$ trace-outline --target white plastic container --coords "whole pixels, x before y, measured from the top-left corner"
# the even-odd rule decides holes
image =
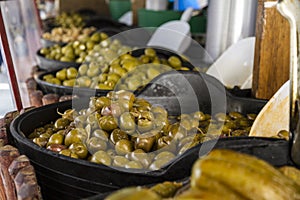
[[[166,10],[168,5],[168,0],[146,0],[146,9],[151,10],[159,11],[164,10]]]

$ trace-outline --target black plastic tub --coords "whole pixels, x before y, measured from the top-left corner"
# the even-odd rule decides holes
[[[272,164],[277,165],[281,165],[287,163],[289,158],[275,151],[277,147],[283,150],[287,147],[287,142],[282,140],[258,138],[224,138],[206,142],[187,151],[161,169],[156,171],[126,171],[113,169],[107,166],[93,163],[83,160],[75,159],[63,156],[36,145],[26,137],[36,128],[55,120],[61,116],[57,113],[73,107],[77,109],[88,107],[89,98],[81,98],[76,100],[57,103],[37,108],[24,113],[15,119],[11,124],[10,129],[13,139],[14,145],[19,149],[21,153],[27,155],[30,159],[35,168],[44,199],[79,199],[93,196],[97,194],[108,193],[124,187],[139,185],[147,185],[162,182],[167,180],[172,181],[180,180],[189,176],[193,164],[199,155],[203,155],[208,152],[213,148],[222,147],[243,151],[269,159]],[[261,108],[265,105],[266,101],[247,98],[238,98],[231,95],[225,90],[223,85],[214,78],[208,75],[203,74],[200,76],[188,71],[183,73],[171,72],[158,77],[150,84],[141,91],[137,95],[146,99],[153,104],[159,104],[165,107],[171,115],[178,115],[182,111],[192,112],[199,109],[209,114],[213,110],[217,112],[225,109],[227,112],[232,111],[238,111],[244,113],[258,113]],[[197,98],[198,106],[189,103],[193,97],[190,93],[195,93]],[[183,75],[193,87],[185,88],[184,78]],[[212,103],[223,103],[218,108]],[[212,98],[217,98],[218,102],[211,102]],[[182,105],[180,98],[186,98]],[[179,84],[182,88],[177,88]]]
[[[147,172],[140,171],[129,172],[116,170],[106,166],[93,163],[83,160],[75,159],[63,156],[40,147],[34,144],[23,135],[28,135],[33,129],[50,121],[54,120],[58,117],[57,110],[63,110],[71,107],[71,102],[64,102],[38,108],[27,112],[14,120],[10,129],[14,139],[14,143],[21,153],[27,155],[30,159],[35,169],[44,199],[77,199],[90,197],[99,194],[109,193],[121,188],[140,185],[141,186],[167,181],[176,181],[184,178],[190,176],[191,167],[198,157],[204,155],[214,148],[225,148],[234,150],[253,155],[265,160],[275,166],[279,166],[286,165],[291,163],[289,156],[289,143],[288,141],[271,138],[242,137],[238,138],[221,138],[218,140],[212,140],[199,145],[187,151],[179,157],[178,157],[170,164],[160,170]]]
[[[39,69],[47,71],[51,71],[68,67],[78,67],[83,63],[69,62],[65,62],[52,59],[49,59],[45,57],[40,53],[40,48],[36,53],[36,58]]]
[[[49,83],[43,80],[43,76],[50,74],[55,75],[57,71],[61,70],[61,68],[59,69],[53,70],[49,70],[39,74],[36,78],[36,81],[41,89],[45,94],[50,93],[55,93],[59,95],[70,95],[74,94],[78,96],[97,96],[106,95],[110,90],[104,90],[79,87],[72,87],[60,85]],[[176,54],[166,50],[160,49],[155,49],[158,57],[160,58],[164,58],[166,59],[173,55],[177,55]],[[144,48],[140,48],[142,49],[133,50],[131,53],[133,56],[138,57],[144,53]],[[194,70],[194,66],[189,63],[189,62],[182,60],[182,65],[185,67],[189,68],[190,70]],[[78,69],[80,65],[66,65],[63,67],[68,67],[73,66]],[[160,76],[164,76],[163,74]]]

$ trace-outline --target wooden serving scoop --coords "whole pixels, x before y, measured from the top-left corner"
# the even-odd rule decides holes
[[[287,81],[274,95],[261,110],[255,120],[252,126],[250,131],[249,136],[254,136],[271,137],[277,135],[278,132],[282,130],[289,130],[289,101],[290,81]]]
[[[279,0],[276,2],[272,2],[283,16],[288,19],[290,26],[290,80],[284,84],[261,111],[256,119],[250,132],[250,136],[271,136],[277,134],[278,130],[275,130],[278,123],[284,123],[286,129],[289,123],[290,138],[292,142],[291,151],[291,158],[299,167],[300,165],[300,117],[299,113],[300,105],[299,89],[300,73],[299,74],[300,67],[300,40],[299,42],[300,34],[300,0]],[[268,132],[269,128],[273,133]],[[289,115],[287,114],[289,109]],[[279,113],[279,116],[275,115]]]

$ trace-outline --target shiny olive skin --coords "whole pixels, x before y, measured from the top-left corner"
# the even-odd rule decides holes
[[[142,169],[143,167],[143,165],[138,161],[132,161],[128,162],[125,166],[125,168],[134,169]]]
[[[107,148],[107,144],[106,141],[103,140],[99,138],[95,137],[91,137],[87,142],[87,148],[89,152],[90,153],[92,154],[100,150],[104,150],[104,152]]]
[[[95,102],[95,107],[96,105],[97,110],[101,110],[104,106],[109,106],[111,104],[111,100],[107,97],[104,96],[97,98]]]
[[[87,147],[82,143],[80,142],[78,143],[72,143],[69,147],[68,149],[72,151],[71,152],[76,154],[77,156],[78,154],[78,158],[83,159],[85,159],[87,157],[88,153]]]
[[[115,156],[113,160],[113,161],[112,165],[118,167],[125,167],[126,164],[130,162],[128,159],[123,156]]]
[[[108,141],[109,135],[106,131],[99,129],[97,129],[93,131],[91,135],[91,137],[95,137],[100,139],[106,142]]]
[[[71,150],[69,149],[64,149],[60,151],[59,154],[64,155],[69,157],[78,159],[79,158],[78,155]]]
[[[75,129],[73,129],[69,131],[66,135],[64,139],[64,144],[67,146],[69,146],[74,143],[81,143],[86,141],[87,135],[86,137],[86,132],[83,130],[81,130],[77,128]]]
[[[118,155],[124,155],[128,153],[133,151],[134,150],[133,143],[131,141],[124,139],[119,140],[118,142],[116,142],[115,146],[115,150]]]
[[[117,128],[118,128],[118,126],[116,120],[113,116],[104,116],[100,118],[98,122],[99,123],[99,127],[105,131],[111,132],[112,131]]]
[[[146,152],[150,152],[150,151],[154,145],[154,144],[156,141],[156,137],[154,136],[150,136],[148,137],[137,137],[136,141],[135,142],[135,149],[141,149],[145,151]]]
[[[64,136],[63,135],[59,133],[54,133],[56,134],[51,135],[48,141],[47,146],[51,145],[52,144],[63,144],[64,140]]]
[[[120,117],[119,122],[119,126],[121,129],[122,130],[126,132],[133,132],[135,130],[136,126],[136,124],[133,118],[129,112],[127,112],[123,113]]]
[[[68,119],[64,118],[60,118],[56,120],[54,124],[54,128],[58,130],[63,129],[64,129],[69,125],[70,121]]]
[[[110,141],[114,144],[116,144],[119,140],[126,139],[124,140],[129,140],[129,136],[123,131],[119,129],[114,129],[110,135]]]
[[[130,153],[130,158],[131,160],[140,162],[143,166],[144,168],[148,168],[151,163],[153,159],[152,158],[149,154],[142,151],[143,152],[138,151],[141,149],[136,149],[136,150]]]
[[[107,152],[100,150],[96,152],[91,156],[91,157],[90,161],[93,162],[100,164],[102,164],[110,166],[112,162],[112,160],[110,156],[109,156]]]
[[[33,142],[39,146],[41,147],[45,147],[48,141],[48,139],[47,138],[43,138],[37,137],[33,139]]]

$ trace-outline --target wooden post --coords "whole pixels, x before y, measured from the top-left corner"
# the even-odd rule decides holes
[[[6,60],[7,67],[8,69],[10,85],[13,91],[13,95],[16,106],[18,111],[21,111],[23,108],[20,92],[18,83],[16,75],[12,58],[10,51],[8,40],[5,27],[2,13],[2,9],[0,7],[0,30],[1,36],[0,34],[3,50],[4,55],[2,55],[4,59],[2,60]]]
[[[289,79],[290,67],[289,69],[290,51],[290,27],[288,22],[277,10],[273,3],[278,1],[276,0],[259,0],[258,3],[256,27],[256,36],[255,53],[253,73],[253,78],[252,93],[254,97],[262,99],[270,99],[276,91]]]
[[[132,8],[133,21],[133,25],[136,26],[138,25],[138,10],[142,8],[145,8],[145,0],[131,0]]]

